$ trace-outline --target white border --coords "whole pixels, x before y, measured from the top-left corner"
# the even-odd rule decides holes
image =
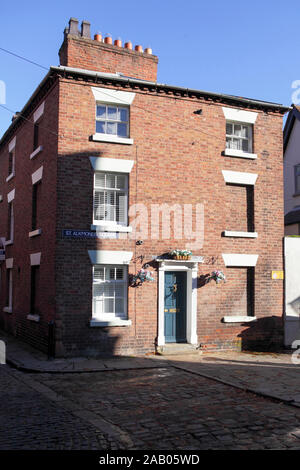
[[[224,262],[225,266],[230,267],[228,266],[245,267],[251,267],[256,266],[257,261],[259,255],[255,254],[226,254],[222,253],[222,255]]]
[[[8,258],[4,261],[6,261],[6,269],[12,269],[13,267],[13,263],[14,259],[12,258]]]
[[[132,169],[134,164],[134,160],[129,160],[109,158],[99,157],[89,157],[90,161],[91,164],[95,172],[96,171],[108,171],[122,173],[130,173]]]
[[[244,123],[254,124],[256,121],[258,114],[259,113],[247,111],[239,109],[224,107],[222,107],[223,112],[226,120]]]
[[[224,236],[227,237],[232,237],[249,238],[257,238],[258,236],[257,232],[251,232],[233,231],[229,231],[225,230],[224,232]]]
[[[43,173],[43,166],[42,166],[32,174],[32,183],[33,185],[40,181],[42,179]]]
[[[250,153],[244,152],[240,150],[234,149],[226,148],[223,155],[228,156],[241,158],[250,159],[257,159],[257,154]]]
[[[159,285],[158,288],[158,331],[157,346],[165,346],[164,318],[165,274],[166,271],[183,271],[187,272],[187,294],[186,317],[186,327],[187,343],[195,345],[198,345],[197,330],[197,287],[198,263],[193,261],[183,261],[179,263],[172,260],[159,261],[158,278]]]
[[[257,174],[242,172],[232,171],[222,170],[222,172],[224,179],[226,183],[238,184],[247,185],[255,185],[258,176]]]
[[[37,252],[39,253],[34,253],[30,254],[30,264],[31,266],[35,266],[40,265],[41,259],[41,252]]]
[[[118,251],[98,250],[88,250],[88,255],[89,253],[90,260],[93,265],[98,264],[106,264],[110,265],[115,264],[129,264],[132,258],[133,252],[123,251]]]
[[[44,108],[45,102],[43,102],[37,109],[34,113],[33,115],[33,119],[34,123],[38,121],[38,119],[42,116],[44,112]]]
[[[126,92],[107,88],[91,87],[95,100],[98,102],[117,104],[124,105],[131,105],[134,99],[136,94],[131,92]]]
[[[10,142],[8,146],[9,153],[10,152],[12,152],[16,146],[16,135]]]
[[[132,138],[126,138],[120,137],[116,135],[100,133],[97,133],[91,136],[92,140],[93,141],[97,142],[102,142],[115,143],[131,145],[135,142]]]
[[[250,322],[254,322],[258,319],[254,316],[224,316],[223,318],[223,322],[226,323]]]
[[[7,194],[7,199],[8,203],[12,202],[14,200],[15,196],[15,189],[14,189]]]
[[[30,159],[32,159],[37,155],[43,150],[43,146],[41,145],[37,147],[30,155]]]

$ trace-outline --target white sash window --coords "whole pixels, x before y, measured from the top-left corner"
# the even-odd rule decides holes
[[[94,224],[109,225],[122,225],[127,226],[128,218],[127,214],[128,198],[128,174],[123,174],[100,172],[95,172],[94,177],[94,195],[93,214]]]
[[[93,318],[102,321],[110,321],[116,319],[127,320],[127,266],[117,265],[93,265]]]

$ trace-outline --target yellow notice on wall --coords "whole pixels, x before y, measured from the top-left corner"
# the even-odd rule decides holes
[[[275,280],[280,280],[284,279],[284,271],[272,271],[272,279]]]

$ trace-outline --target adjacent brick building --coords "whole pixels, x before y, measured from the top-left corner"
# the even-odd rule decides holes
[[[279,346],[282,339],[283,282],[271,280],[271,270],[282,270],[283,205],[282,142],[282,116],[288,109],[278,104],[156,83],[156,70],[158,61],[150,49],[145,50],[98,36],[91,40],[89,23],[83,22],[79,33],[77,20],[71,18],[60,52],[60,67],[51,67],[47,75],[0,141],[0,235],[5,248],[5,259],[1,264],[1,299],[0,326],[40,349],[46,350],[49,340],[49,323],[55,323],[55,355],[148,353],[178,342],[202,349],[223,349]],[[226,276],[226,283],[207,282],[209,273],[220,269]],[[171,250],[191,248],[190,259],[172,259]],[[152,281],[134,282],[134,277],[142,267],[151,272]]]

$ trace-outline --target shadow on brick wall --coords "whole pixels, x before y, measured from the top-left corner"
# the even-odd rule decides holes
[[[242,350],[256,351],[260,351],[264,352],[269,351],[277,351],[283,349],[283,321],[282,317],[273,316],[256,319],[258,320],[249,323],[243,323],[242,326],[247,328],[238,335],[241,339],[241,344]]]

